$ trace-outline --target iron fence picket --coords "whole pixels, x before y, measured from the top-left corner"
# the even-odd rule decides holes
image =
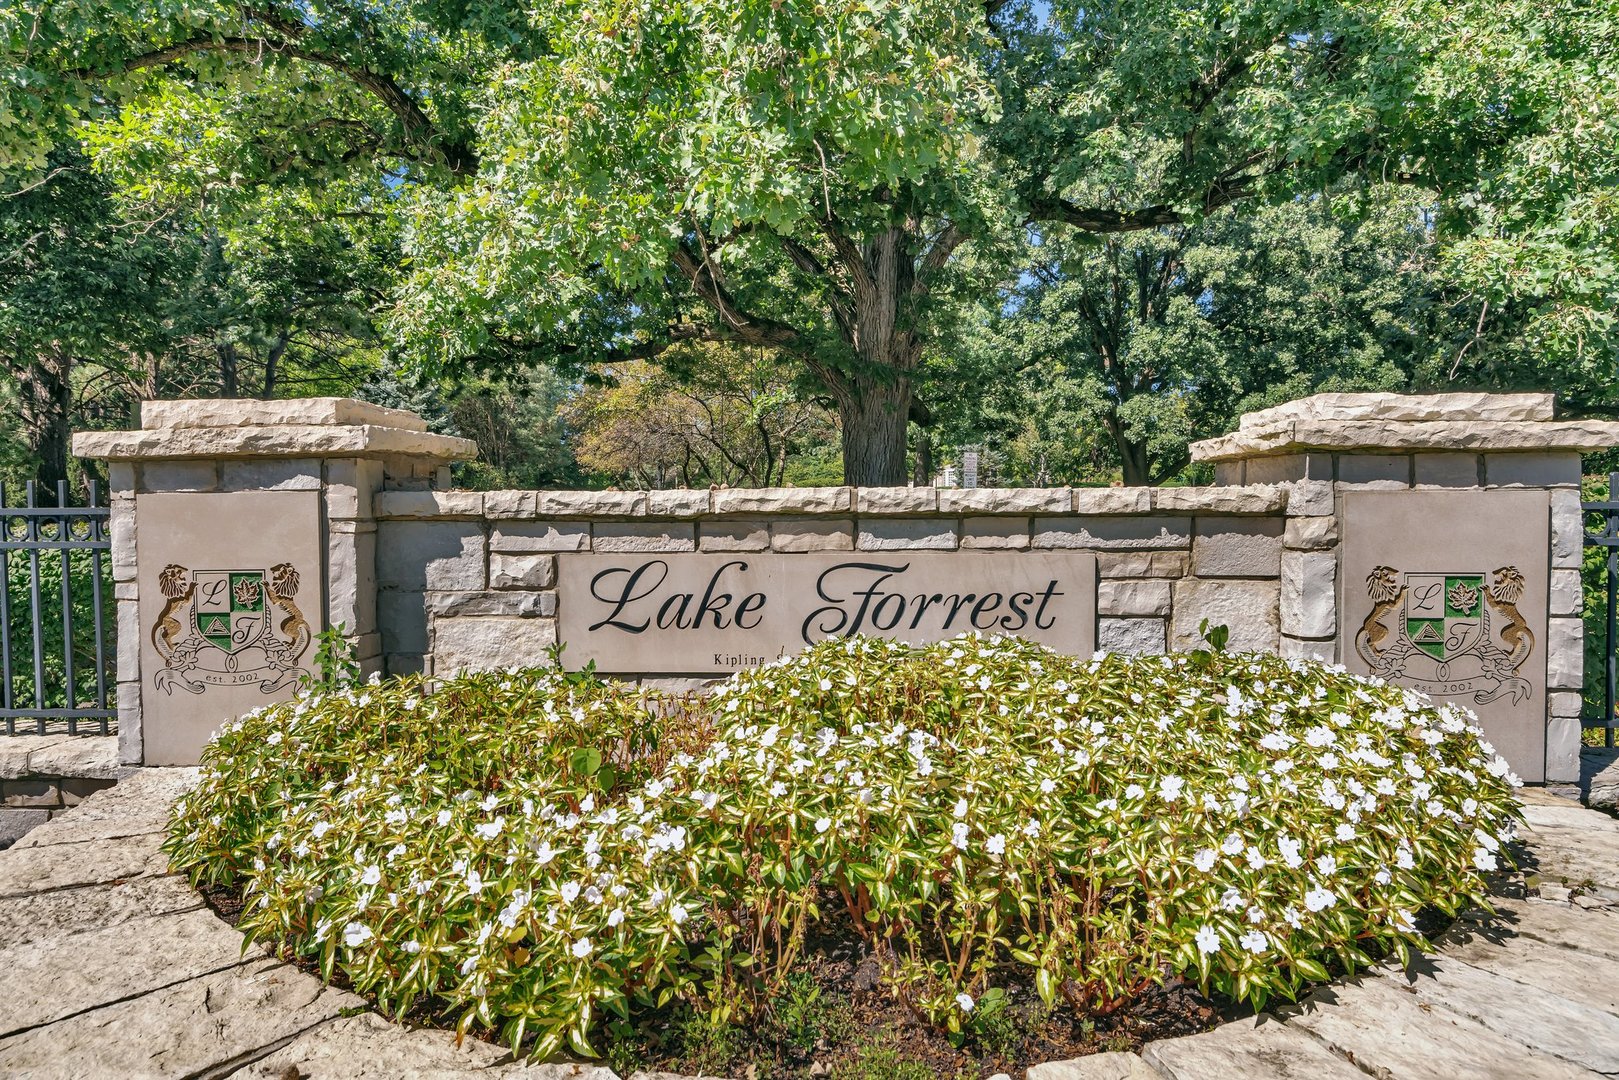
[[[109,668],[115,661],[115,634],[108,634],[106,602],[109,595],[104,576],[110,569],[104,553],[110,552],[110,508],[99,504],[99,485],[89,484],[85,506],[69,506],[67,484],[57,484],[55,507],[40,507],[35,483],[26,484],[24,506],[8,506],[5,489],[0,488],[0,715],[5,735],[17,735],[19,720],[33,720],[32,733],[48,734],[52,720],[64,722],[68,734],[79,734],[82,722],[91,721],[101,734],[108,734],[117,709],[109,694]],[[48,700],[47,671],[48,639],[56,628],[47,629],[47,567],[41,565],[45,552],[60,560],[61,707]],[[27,621],[12,622],[24,612],[12,591],[10,554],[26,553]],[[84,647],[94,664],[94,700],[87,704],[78,684],[88,677],[78,654]],[[86,583],[90,601],[89,628],[75,616],[74,606],[85,598]],[[20,671],[17,662],[23,628],[28,632],[30,655]],[[32,676],[31,695],[19,701],[19,681],[28,675]],[[75,554],[88,553],[88,570]],[[50,655],[52,669],[58,658]]]
[[[1604,730],[1604,746],[1613,747],[1615,738],[1615,704],[1619,697],[1619,654],[1616,650],[1616,626],[1619,622],[1616,600],[1619,596],[1619,500],[1619,471],[1609,475],[1608,498],[1581,503],[1582,512],[1587,515],[1598,514],[1602,516],[1601,532],[1596,535],[1587,530],[1584,535],[1584,546],[1603,549],[1606,553],[1604,572],[1604,673],[1602,714],[1598,717],[1590,716],[1588,710],[1582,710],[1581,728],[1600,728]]]

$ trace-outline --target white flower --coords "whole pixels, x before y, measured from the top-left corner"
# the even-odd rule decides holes
[[[689,911],[682,905],[678,903],[671,905],[669,912],[671,920],[677,925],[683,924],[689,918]]]
[[[588,937],[583,937],[574,942],[570,949],[571,954],[578,959],[584,959],[589,957],[593,951],[593,944]]]
[[[1485,847],[1480,846],[1474,849],[1472,856],[1475,868],[1481,871],[1496,871],[1498,864],[1495,854]]]
[[[774,798],[779,798],[783,796],[787,793],[787,786],[782,781],[774,781],[769,788],[769,794]]]
[[[1032,819],[1021,829],[1025,835],[1031,837],[1038,837],[1041,832],[1041,823],[1036,819]]]
[[[969,1013],[973,1010],[975,1003],[973,998],[963,991],[955,996],[954,1001],[963,1013]]]
[[[1000,855],[1004,853],[1005,849],[1005,838],[1003,834],[998,833],[989,837],[986,842],[986,851],[991,854],[996,855]]]
[[[1396,910],[1394,920],[1394,925],[1397,930],[1407,933],[1413,933],[1417,930],[1414,919],[1410,912],[1405,910]]]
[[[350,922],[344,927],[343,938],[345,944],[352,949],[363,945],[373,938],[373,932],[363,924],[356,922]]]
[[[564,883],[561,887],[560,894],[564,903],[570,904],[580,895],[581,887],[577,882],[570,881]]]
[[[489,840],[495,839],[501,831],[505,820],[503,816],[498,816],[490,822],[478,824],[475,828],[475,832],[484,839]]]
[[[421,949],[420,943],[412,940],[404,942],[401,946],[402,950],[408,954],[413,955],[418,954]]]
[[[481,892],[484,886],[481,876],[476,869],[467,871],[465,882],[469,892],[475,895]]]
[[[1144,797],[1145,793],[1145,788],[1139,784],[1129,784],[1124,792],[1127,799],[1138,799]]]
[[[1339,842],[1350,842],[1356,839],[1357,835],[1355,828],[1349,824],[1340,824],[1336,826],[1335,834],[1336,838]]]
[[[1196,945],[1200,954],[1207,955],[1218,952],[1220,947],[1219,935],[1211,925],[1204,925],[1197,932],[1195,937]]]
[[[1246,850],[1244,854],[1250,869],[1257,870],[1263,870],[1268,863],[1266,859],[1257,847],[1250,845]]]
[[[1223,840],[1221,850],[1225,854],[1234,856],[1243,851],[1246,845],[1243,838],[1240,834],[1234,832],[1227,835]]]
[[[953,825],[952,830],[951,842],[958,849],[965,850],[968,846],[968,836],[969,828],[964,822],[958,822]]]
[[[1324,854],[1315,859],[1315,867],[1320,874],[1325,877],[1335,874],[1337,870],[1337,864],[1335,858],[1329,854]]]
[[[1041,780],[1039,787],[1042,794],[1052,794],[1056,789],[1056,784],[1051,778],[1045,778]]]
[[[1241,947],[1250,953],[1257,954],[1265,951],[1269,944],[1267,935],[1263,932],[1258,930],[1253,930],[1244,934],[1239,940]]]
[[[826,833],[832,826],[832,822],[830,818],[822,817],[817,819],[814,826],[817,833],[822,834]]]
[[[317,839],[322,838],[332,827],[332,823],[325,821],[320,821],[313,826],[312,835]]]
[[[1244,907],[1245,902],[1240,892],[1235,887],[1228,887],[1222,896],[1220,904],[1222,910],[1231,911]]]
[[[436,818],[438,826],[442,827],[448,825],[452,818],[452,812],[448,809],[441,809]]]
[[[1305,893],[1305,907],[1312,912],[1317,912],[1330,907],[1336,902],[1336,897],[1330,890],[1318,888]]]
[[[969,810],[969,802],[964,798],[959,798],[954,807],[953,816],[958,819],[966,816]]]
[[[360,879],[363,885],[372,886],[378,884],[381,879],[381,868],[377,865],[373,864],[366,867]]]
[[[1212,870],[1217,860],[1217,854],[1213,849],[1205,848],[1200,850],[1194,855],[1193,863],[1197,870],[1206,873]]]
[[[1167,802],[1173,802],[1181,795],[1186,782],[1180,777],[1174,775],[1164,776],[1160,782],[1160,797]]]
[[[615,908],[609,915],[607,919],[607,925],[610,927],[617,927],[624,921],[625,915],[624,911],[620,908]]]

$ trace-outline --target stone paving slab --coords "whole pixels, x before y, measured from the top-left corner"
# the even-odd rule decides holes
[[[1563,948],[1570,963],[1580,954],[1591,954],[1619,961],[1619,912],[1603,910],[1582,910],[1568,903],[1536,899],[1519,900],[1496,899],[1497,914],[1492,916],[1479,912],[1469,912],[1463,917],[1468,926],[1489,940],[1508,939],[1513,936],[1526,938]]]
[[[368,1008],[363,998],[324,986],[297,968],[261,958],[209,975],[86,1012],[0,1040],[0,1075],[27,1076],[34,1080],[55,1080],[81,1076],[180,1077],[227,1071],[233,1063],[246,1063],[270,1052],[318,1024],[338,1018],[346,1010]]]
[[[1619,1020],[1607,1013],[1563,997],[1554,992],[1527,985],[1449,957],[1420,959],[1410,971],[1392,976],[1397,985],[1407,985],[1422,1003],[1471,1019],[1499,1035],[1543,1054],[1555,1056],[1603,1073],[1619,1072]]]
[[[205,909],[139,919],[97,930],[0,949],[0,973],[4,973],[4,1008],[0,1010],[0,1038],[241,964],[244,959],[241,934]]]
[[[1595,1073],[1556,1058],[1537,1054],[1522,1044],[1497,1035],[1461,1015],[1433,1009],[1408,990],[1389,981],[1374,978],[1325,988],[1309,996],[1304,1007],[1289,1017],[1289,1026],[1306,1030],[1328,1048],[1372,1076],[1396,1077],[1406,1080],[1593,1080]]]
[[[1572,954],[1559,946],[1521,937],[1492,941],[1484,934],[1463,929],[1448,934],[1442,946],[1444,962],[1457,960],[1619,1016],[1619,962],[1593,953]]]
[[[18,849],[160,832],[165,828],[173,801],[196,782],[196,769],[145,769],[111,787],[92,794],[70,812],[62,815],[28,833],[16,845]]]
[[[1204,1034],[1148,1043],[1142,1050],[1142,1060],[1169,1080],[1235,1080],[1242,1077],[1263,1078],[1270,1080],[1365,1080],[1365,1074],[1350,1063],[1332,1053],[1307,1032],[1281,1022],[1272,1014],[1261,1014],[1255,1019],[1234,1021]]]
[[[451,1033],[435,1030],[407,1030],[374,1013],[369,1012],[319,1026],[235,1074],[240,1077],[279,1080],[295,1074],[303,1080],[401,1080],[408,1077],[465,1077],[480,1074],[488,1067],[509,1059],[508,1053],[490,1044],[468,1037],[458,1049]]]
[[[153,916],[202,909],[203,900],[182,877],[167,875],[139,878],[112,884],[67,889],[0,900],[0,951],[39,940],[49,941]]]
[[[1103,1052],[1080,1058],[1034,1065],[1027,1070],[1025,1080],[1162,1080],[1162,1074],[1148,1065],[1136,1053],[1114,1052]]]
[[[60,845],[27,847],[15,846],[0,854],[0,901],[62,889],[109,883],[140,877],[166,874],[168,860],[159,850],[161,834],[151,834]]]

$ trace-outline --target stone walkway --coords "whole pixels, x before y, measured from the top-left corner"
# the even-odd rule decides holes
[[[242,936],[212,915],[181,878],[168,874],[158,847],[169,804],[191,779],[191,770],[145,770],[35,829],[0,859],[0,1077],[251,1077],[269,1080],[512,1077],[540,1080],[615,1080],[606,1068],[565,1065],[523,1067],[497,1048],[471,1040],[459,1050],[442,1031],[405,1031],[368,1010],[363,1000],[243,945]],[[1528,791],[1527,870],[1502,882],[1498,917],[1469,914],[1445,938],[1441,955],[1420,960],[1409,973],[1391,970],[1322,989],[1306,1001],[1200,1035],[1149,1044],[1141,1054],[1109,1054],[1034,1067],[1027,1080],[1349,1080],[1369,1075],[1387,1080],[1550,1080],[1619,1075],[1619,820],[1542,793]]]

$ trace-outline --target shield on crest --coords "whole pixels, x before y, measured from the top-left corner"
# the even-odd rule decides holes
[[[1485,576],[1481,573],[1405,574],[1405,636],[1414,648],[1442,662],[1475,652],[1482,640]]]
[[[264,572],[252,570],[198,571],[194,574],[196,590],[193,608],[193,621],[197,635],[225,653],[235,653],[260,641],[266,625],[266,589]]]

